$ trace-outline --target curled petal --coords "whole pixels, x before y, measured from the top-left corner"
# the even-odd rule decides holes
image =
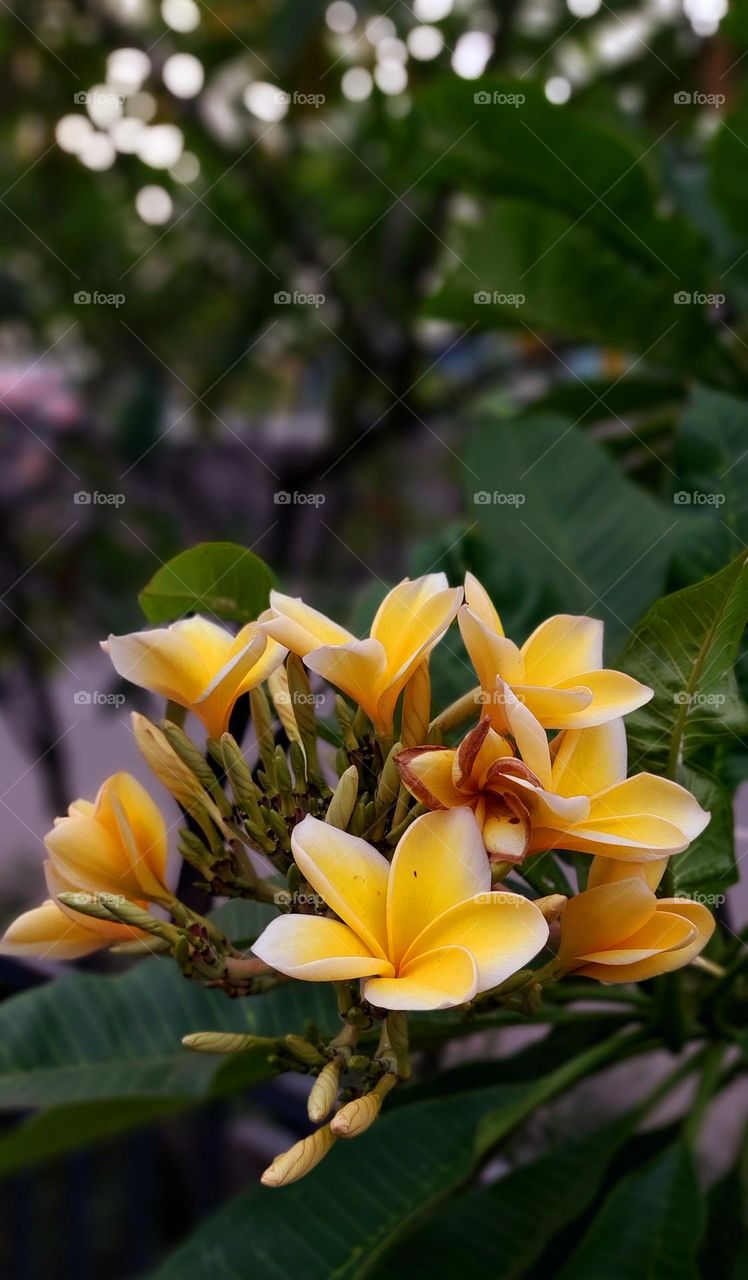
[[[396,759],[397,768],[405,785],[414,797],[431,809],[449,808],[467,803],[471,798],[470,794],[459,789],[453,782],[453,770],[456,752],[450,748],[434,746],[426,746],[407,749],[399,753]]]
[[[649,702],[654,695],[654,691],[626,674],[612,670],[586,671],[557,687],[561,689],[583,687],[592,695],[589,705],[584,709],[564,717],[558,717],[556,723],[547,726],[557,728],[583,728],[599,725],[611,719],[625,715]]]
[[[498,613],[485,589],[471,572],[466,572],[464,583],[465,603],[474,614],[492,631],[499,637],[504,637],[504,630]]]
[[[596,795],[592,802],[589,819],[590,823],[603,821],[609,816],[643,819],[650,815],[670,823],[682,833],[684,843],[689,843],[702,833],[710,821],[710,814],[702,808],[690,792],[675,782],[647,773],[640,773]]]
[[[588,876],[587,888],[590,889],[619,880],[640,877],[653,892],[658,888],[669,862],[668,856],[660,856],[655,860],[644,862],[624,861],[610,857],[593,857]]]
[[[379,701],[387,685],[387,664],[385,651],[377,640],[369,639],[359,641],[355,639],[344,644],[317,647],[305,656],[307,666],[337,688],[346,693],[361,706],[377,728],[390,728],[380,723]]]
[[[319,611],[308,606],[299,598],[294,598],[273,590],[270,594],[270,609],[258,619],[270,636],[293,653],[303,658],[316,647],[345,644],[355,640],[355,636]]]
[[[562,919],[561,940],[558,955],[565,969],[572,968],[577,957],[609,949],[643,928],[655,914],[657,899],[641,878],[634,877],[590,889],[568,900]]]
[[[190,706],[200,697],[216,673],[227,660],[234,638],[228,630],[204,618],[195,617],[178,621],[165,628],[157,628],[121,636],[111,636],[101,646],[108,654],[118,674],[132,683],[157,693],[182,705]]]
[[[457,616],[462,638],[482,688],[489,693],[493,690],[497,675],[511,683],[520,682],[523,674],[523,665],[519,649],[511,640],[499,635],[469,608],[463,605]]]

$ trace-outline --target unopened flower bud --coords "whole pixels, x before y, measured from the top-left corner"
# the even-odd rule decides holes
[[[353,1138],[366,1131],[375,1121],[379,1113],[384,1098],[395,1084],[398,1078],[392,1073],[386,1073],[377,1083],[371,1092],[346,1104],[335,1115],[330,1126],[335,1136],[343,1138]]]
[[[296,1144],[286,1152],[278,1155],[261,1177],[262,1184],[268,1187],[277,1187],[290,1184],[302,1178],[322,1160],[334,1144],[336,1138],[328,1124],[314,1133]]]
[[[417,668],[405,686],[403,702],[401,735],[404,747],[411,747],[426,743],[429,731],[431,700],[431,686],[428,661],[424,661]]]
[[[568,899],[565,895],[559,894],[552,894],[535,900],[535,904],[542,913],[548,923],[552,923],[560,917],[564,910]]]
[[[337,1058],[326,1064],[317,1077],[309,1095],[307,1107],[309,1118],[315,1123],[320,1123],[328,1116],[334,1105],[339,1086],[341,1071],[341,1063]]]
[[[200,1052],[220,1054],[229,1054],[243,1052],[253,1048],[264,1047],[270,1051],[276,1048],[277,1042],[271,1038],[235,1033],[213,1032],[198,1032],[187,1035],[182,1038],[182,1043],[184,1047]]]
[[[341,776],[329,804],[325,818],[325,822],[342,830],[347,830],[356,802],[358,794],[359,778],[358,771],[355,765],[351,765]]]

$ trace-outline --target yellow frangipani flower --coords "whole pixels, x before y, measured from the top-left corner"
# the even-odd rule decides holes
[[[505,636],[500,619],[486,591],[472,574],[465,575],[465,603],[458,616],[460,631],[484,693],[486,714],[490,715],[494,728],[501,732],[507,729],[503,691],[496,678],[505,683],[545,729],[578,729],[600,725],[640,707],[653,697],[653,690],[623,673],[603,668],[603,622],[583,616],[557,615],[540,624],[520,648]]]
[[[158,807],[138,781],[129,774],[122,772],[113,775],[103,783],[94,802],[78,800],[69,805],[68,815],[56,819],[53,828],[43,839],[49,854],[52,873],[66,881],[66,886],[87,892],[122,895],[129,900],[163,900],[171,897],[166,885],[167,841],[165,822]]]
[[[462,599],[462,588],[449,588],[444,573],[435,573],[412,580],[405,579],[385,596],[375,616],[369,637],[361,640],[300,600],[272,591],[269,610],[260,620],[277,641],[303,658],[308,667],[355,700],[363,709],[379,732],[387,733],[391,729],[397,700],[410,677],[443,635],[456,615]]]
[[[47,861],[45,869],[48,890],[53,896],[20,916],[10,924],[0,942],[0,954],[52,960],[73,960],[112,945],[139,940],[147,936],[141,931],[124,924],[93,918],[79,913],[56,900],[56,895],[63,892],[82,892],[79,887],[61,875]]]
[[[684,787],[646,772],[626,779],[627,753],[624,720],[618,719],[596,728],[563,731],[548,745],[533,739],[521,759],[516,758],[508,741],[493,731],[486,717],[465,738],[459,748],[419,747],[401,752],[396,759],[404,783],[417,799],[432,809],[468,806],[475,811],[489,855],[500,861],[519,861],[527,855],[551,849],[570,849],[625,861],[627,865],[662,860],[682,850],[704,830],[710,816]]]
[[[703,904],[680,898],[658,899],[642,878],[638,876],[602,883],[569,900],[562,917],[559,955],[560,973],[572,972],[610,984],[641,981],[682,967],[691,961],[703,950],[715,928],[714,917]]]
[[[192,617],[175,622],[167,627],[110,637],[101,643],[119,675],[140,687],[156,693],[186,708],[198,716],[212,737],[217,738],[227,730],[230,715],[237,698],[262,683],[284,660],[286,650],[269,636],[259,622],[249,622],[235,636],[227,629],[205,618]]]
[[[313,981],[363,979],[363,996],[375,1006],[394,1010],[428,1010],[457,1006],[501,982],[528,963],[544,947],[549,929],[539,909],[524,897],[506,892],[491,892],[490,868],[475,818],[467,808],[426,815],[414,821],[399,841],[391,863],[368,842],[308,816],[292,832],[292,853],[303,876],[338,918],[289,914],[273,920],[251,949],[267,964],[289,976]]]

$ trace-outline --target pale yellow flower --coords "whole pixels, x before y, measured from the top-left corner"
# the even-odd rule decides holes
[[[628,865],[662,860],[685,849],[707,826],[710,816],[684,787],[646,772],[626,779],[627,753],[625,730],[622,718],[594,728],[561,732],[552,742],[526,741],[522,759],[516,758],[508,741],[493,731],[486,717],[465,738],[458,748],[416,747],[399,753],[396,765],[411,794],[432,809],[468,806],[475,811],[488,852],[499,861],[520,861],[527,855],[555,848],[595,853],[606,859],[621,859]]]
[[[269,636],[261,624],[250,621],[234,636],[228,629],[200,616],[174,622],[168,627],[109,637],[102,645],[119,675],[133,683],[187,708],[199,717],[212,737],[217,738],[227,730],[230,714],[237,699],[264,681],[283,662],[286,650]]]
[[[0,942],[0,954],[51,960],[73,960],[116,944],[144,939],[147,935],[124,924],[98,919],[82,914],[50,897],[37,906],[24,913],[10,924]],[[50,863],[45,863],[45,870],[48,891],[54,895],[64,892],[79,892],[86,898],[85,892],[54,870]]]
[[[78,800],[69,805],[68,815],[56,819],[53,828],[44,838],[52,872],[66,881],[67,885],[86,892],[119,894],[130,900],[162,900],[170,897],[166,882],[167,846],[166,826],[160,810],[139,782],[129,774],[122,772],[111,776],[101,786],[94,802]]]
[[[642,877],[635,877],[601,883],[569,900],[562,917],[559,953],[560,973],[572,972],[610,984],[642,981],[682,967],[694,959],[705,947],[715,928],[714,918],[703,904],[680,898],[657,899]]]
[[[369,637],[361,640],[301,600],[272,591],[269,610],[260,621],[277,641],[304,659],[307,666],[348,695],[365,710],[378,732],[388,733],[391,729],[397,700],[412,674],[441,638],[456,615],[462,599],[462,588],[449,588],[445,574],[437,573],[402,582],[386,595],[375,616]]]
[[[502,685],[497,686],[497,676],[545,729],[577,729],[596,726],[634,710],[650,700],[654,691],[626,674],[603,668],[603,622],[585,616],[557,615],[540,624],[520,648],[504,635],[502,622],[484,588],[471,573],[465,576],[465,603],[458,616],[461,633],[483,691],[485,710],[498,732],[507,729]]]
[[[363,996],[378,1008],[410,1010],[440,1009],[459,1005],[501,982],[528,963],[544,947],[549,929],[539,909],[524,897],[506,892],[491,892],[491,876],[478,825],[468,808],[426,815],[414,821],[399,841],[391,864],[370,844],[307,815],[291,835],[294,858],[303,876],[338,918],[289,914],[274,919],[251,949],[265,962],[286,975],[312,981],[363,979]]]

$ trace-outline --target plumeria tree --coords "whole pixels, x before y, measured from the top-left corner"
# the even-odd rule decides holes
[[[89,986],[89,1013],[106,1019],[111,986],[127,999],[147,970],[165,1047],[179,1066],[161,1094],[166,1105],[182,1088],[189,1061],[208,1062],[214,1086],[227,1091],[288,1071],[308,1077],[309,1134],[274,1159],[261,1178],[266,1188],[285,1188],[311,1174],[303,1204],[322,1206],[331,1187],[366,1186],[367,1170],[389,1152],[388,1196],[374,1191],[373,1230],[325,1243],[330,1271],[359,1251],[362,1276],[419,1212],[461,1187],[534,1109],[596,1072],[661,1047],[673,1054],[648,1095],[633,1098],[604,1134],[584,1134],[558,1166],[574,1187],[582,1162],[588,1194],[581,1207],[565,1186],[554,1186],[551,1157],[537,1160],[551,1236],[593,1202],[609,1165],[661,1099],[686,1077],[696,1085],[682,1128],[619,1185],[573,1251],[570,1275],[586,1275],[609,1243],[611,1224],[656,1188],[658,1223],[698,1194],[690,1157],[708,1102],[739,1067],[744,945],[729,929],[716,929],[714,880],[709,851],[710,809],[687,759],[696,736],[701,764],[726,731],[723,706],[734,693],[730,668],[748,611],[745,561],[653,606],[616,670],[604,667],[602,623],[588,616],[554,615],[519,646],[507,636],[489,595],[473,575],[454,587],[441,572],[405,580],[385,595],[363,639],[300,599],[269,589],[265,566],[240,548],[217,544],[194,548],[160,571],[141,597],[149,617],[167,623],[102,642],[119,675],[167,700],[163,722],[133,714],[132,732],[156,780],[178,801],[183,819],[176,840],[183,871],[170,865],[167,824],[151,794],[125,772],[104,780],[94,801],[76,800],[46,837],[48,898],[10,924],[2,943],[4,954],[71,960],[108,948],[135,958],[128,973]],[[432,1075],[446,1048],[469,1033],[524,1023],[549,1027],[541,1069],[526,1050],[514,1083],[476,1083],[459,1067]],[[405,1238],[409,1257],[432,1259],[489,1193],[477,1186]],[[430,674],[433,652],[456,645],[461,634],[472,679],[467,692],[445,707],[433,704]],[[535,1212],[526,1194],[529,1172],[521,1168],[501,1182],[486,1238],[492,1248],[511,1231],[511,1215]],[[268,1233],[303,1203],[286,1190],[277,1213],[250,1197],[250,1228],[258,1259]],[[230,1213],[203,1231],[235,1258],[245,1245]],[[692,1257],[700,1228],[686,1222],[671,1249],[673,1269]],[[208,1245],[198,1238],[162,1274],[181,1274]],[[638,759],[665,757],[671,765],[642,770],[627,764],[627,723]],[[185,977],[198,995],[175,1016],[168,1003]],[[211,607],[221,597],[224,618],[254,612],[234,635]],[[543,1251],[543,1237],[522,1243],[528,1267]],[[672,635],[688,636],[677,655],[669,647]],[[435,1143],[424,1161],[410,1147]],[[220,589],[230,567],[233,588]]]

